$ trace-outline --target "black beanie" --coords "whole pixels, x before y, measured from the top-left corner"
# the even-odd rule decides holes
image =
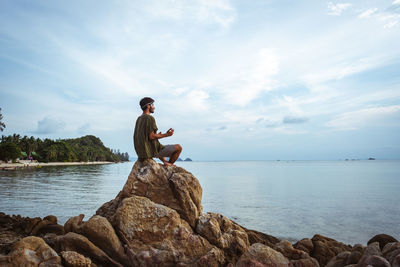
[[[144,97],[144,98],[140,100],[140,106],[142,110],[148,105],[154,103],[154,100],[152,98],[148,97]]]

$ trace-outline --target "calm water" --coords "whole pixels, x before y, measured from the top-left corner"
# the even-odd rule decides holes
[[[248,228],[257,230],[293,241],[319,233],[349,244],[360,243],[364,244],[377,233],[386,233],[400,239],[400,161],[251,161],[249,162],[182,162],[178,164],[194,174],[199,180],[203,189],[203,202],[204,212],[210,211],[220,213]],[[19,214],[32,217],[43,217],[50,214],[56,215],[63,224],[69,217],[84,213],[86,221],[105,202],[113,199],[122,188],[134,163],[130,163],[94,166],[49,167],[22,171],[0,171],[0,210],[8,214]]]

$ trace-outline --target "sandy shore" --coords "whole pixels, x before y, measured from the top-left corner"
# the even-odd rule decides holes
[[[0,170],[14,170],[22,168],[36,167],[55,166],[66,166],[85,165],[92,165],[111,164],[115,162],[102,161],[88,162],[51,162],[47,163],[39,162],[23,161],[21,161],[17,163],[0,163]]]

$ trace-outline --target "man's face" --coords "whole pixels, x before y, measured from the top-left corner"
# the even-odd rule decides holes
[[[149,109],[150,113],[154,113],[155,107],[153,103],[151,104]]]

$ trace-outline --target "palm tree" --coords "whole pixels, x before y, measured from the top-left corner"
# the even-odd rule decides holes
[[[2,121],[3,117],[1,113],[1,107],[0,110],[0,131],[1,131],[5,130],[3,129],[7,127],[6,126]]]

